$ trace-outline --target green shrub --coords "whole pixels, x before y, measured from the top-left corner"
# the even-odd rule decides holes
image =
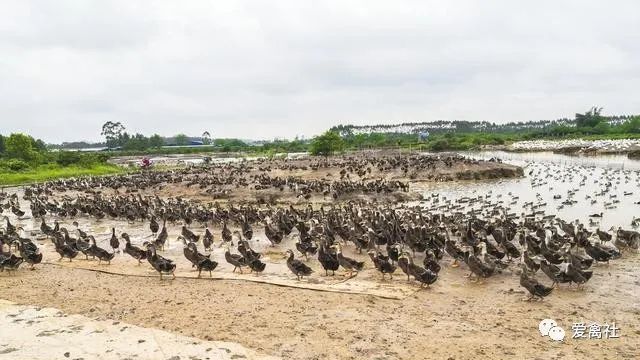
[[[0,166],[11,171],[17,172],[25,170],[29,168],[29,164],[24,161],[16,159],[12,159],[4,161],[3,161]]]
[[[447,150],[451,148],[449,142],[445,139],[440,139],[435,141],[430,145],[430,149],[434,151],[442,151]]]
[[[345,145],[343,140],[337,132],[328,131],[312,140],[309,150],[312,155],[318,155],[327,156],[331,155],[336,152],[339,152],[343,150]]]
[[[57,154],[55,162],[62,166],[68,166],[72,164],[76,164],[80,161],[81,157],[80,153],[75,151],[59,151]]]

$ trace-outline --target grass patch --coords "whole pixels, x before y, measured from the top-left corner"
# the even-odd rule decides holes
[[[41,182],[63,178],[83,176],[97,176],[122,173],[127,170],[116,165],[104,164],[96,164],[84,167],[80,166],[70,166],[64,167],[57,165],[48,164],[39,166],[28,170],[16,172],[6,171],[4,172],[0,171],[0,185],[17,185],[30,183]]]

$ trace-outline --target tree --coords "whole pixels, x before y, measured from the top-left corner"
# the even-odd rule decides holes
[[[1,135],[0,136],[0,155],[5,153],[5,137]]]
[[[107,121],[102,127],[101,135],[105,137],[107,146],[110,147],[116,147],[123,144],[121,140],[122,135],[126,128],[119,122]]]
[[[147,138],[143,135],[138,133],[128,139],[123,145],[123,146],[125,150],[146,150],[149,146],[149,139]]]
[[[30,161],[34,160],[37,156],[37,152],[33,145],[34,143],[33,138],[27,135],[18,133],[14,133],[9,136],[5,141],[5,150],[8,157],[17,159],[25,161]]]
[[[202,141],[204,145],[208,145],[211,144],[211,136],[209,132],[208,131],[204,131],[202,135]]]
[[[313,155],[317,155],[328,156],[336,152],[342,151],[344,147],[344,142],[341,136],[336,132],[332,131],[328,131],[323,134],[314,138],[310,146],[310,153]]]
[[[575,117],[576,125],[578,127],[594,127],[601,122],[606,120],[601,115],[602,108],[599,108],[594,106],[588,111],[583,114],[577,113]]]
[[[45,152],[47,149],[46,143],[43,140],[39,139],[36,140],[32,138],[32,145],[35,150],[39,152]]]
[[[149,138],[149,146],[153,148],[159,148],[163,146],[164,145],[164,141],[162,137],[156,133]]]
[[[189,144],[189,138],[184,134],[179,134],[174,137],[176,145],[184,146]]]
[[[639,133],[640,131],[640,116],[634,116],[625,121],[621,126],[623,132],[628,133]],[[0,153],[1,151],[1,144],[0,146]]]

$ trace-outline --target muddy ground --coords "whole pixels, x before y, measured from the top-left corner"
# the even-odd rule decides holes
[[[171,281],[159,281],[157,277],[130,277],[46,264],[33,271],[20,271],[14,275],[0,274],[0,292],[3,298],[19,303],[58,308],[65,312],[84,315],[93,319],[121,321],[141,326],[160,329],[205,340],[236,342],[264,354],[300,359],[413,358],[463,359],[496,358],[557,359],[563,358],[634,359],[639,357],[640,324],[638,256],[629,256],[609,266],[598,264],[593,278],[582,291],[563,286],[542,302],[527,302],[516,275],[507,273],[490,278],[479,284],[470,282],[464,277],[466,270],[445,265],[436,284],[430,288],[417,291],[402,300],[385,299],[371,295],[344,294],[240,281],[179,278]],[[614,322],[621,328],[619,340],[571,339],[571,323]],[[538,323],[545,318],[553,318],[567,331],[568,337],[564,342],[555,342],[538,334]],[[406,278],[397,275],[392,281],[405,286]]]

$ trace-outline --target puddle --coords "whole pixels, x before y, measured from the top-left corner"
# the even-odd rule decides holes
[[[19,305],[0,299],[0,327],[1,331],[0,354],[2,359],[99,359],[255,359],[275,359],[277,358],[259,354],[236,343],[212,341],[206,341],[149,328],[144,328],[128,324],[93,320],[80,315],[69,315],[61,317],[59,310],[52,308],[41,308]],[[16,318],[24,321],[13,322]],[[35,319],[39,321],[28,322]]]

